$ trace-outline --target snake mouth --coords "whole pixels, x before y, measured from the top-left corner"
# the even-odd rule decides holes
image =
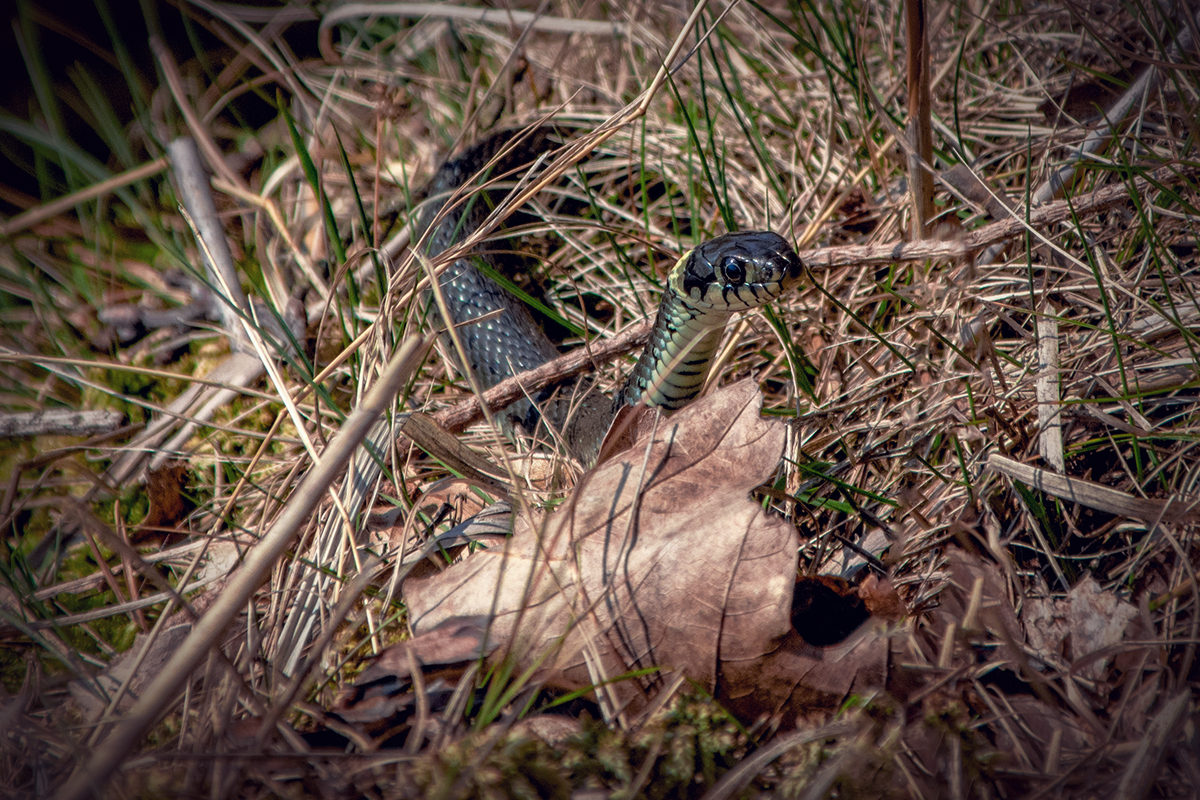
[[[785,253],[778,254],[783,263],[783,269],[784,275],[781,281],[785,290],[793,288],[800,283],[804,270],[804,266],[802,261],[794,249],[788,245]]]

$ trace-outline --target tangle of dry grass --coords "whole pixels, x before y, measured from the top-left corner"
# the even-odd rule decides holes
[[[54,73],[32,32],[94,47],[93,39],[51,9],[26,9],[19,24],[36,112],[0,118],[4,148],[42,184],[6,189],[0,261],[0,373],[9,410],[119,408],[135,426],[81,438],[28,437],[6,448],[0,587],[0,785],[9,797],[86,794],[91,768],[128,794],[442,796],[569,795],[574,791],[733,796],[747,786],[805,796],[1194,796],[1198,625],[1195,523],[1198,417],[1197,60],[1187,9],[1053,3],[1012,13],[991,0],[928,7],[936,204],[935,239],[909,243],[902,2],[699,5],[687,13],[670,4],[637,8],[603,2],[522,4],[542,17],[447,16],[416,4],[282,13],[196,1],[103,46],[120,65],[126,37],[162,36],[143,66],[163,75],[163,87],[132,86],[134,114],[108,113],[84,71]],[[267,533],[402,341],[431,328],[424,269],[408,248],[419,190],[446,154],[492,130],[549,120],[572,133],[524,182],[516,230],[538,266],[517,280],[540,302],[563,345],[606,342],[636,329],[654,309],[661,276],[682,249],[732,228],[772,228],[798,243],[814,280],[777,306],[733,324],[713,382],[752,377],[792,428],[787,458],[763,498],[800,527],[804,573],[854,575],[867,554],[881,559],[909,610],[906,668],[925,682],[905,698],[851,697],[836,720],[733,720],[712,702],[685,695],[635,731],[575,720],[556,736],[512,704],[479,721],[503,675],[466,675],[435,709],[418,689],[410,744],[387,751],[326,713],[369,656],[404,635],[393,558],[479,510],[480,497],[452,481],[447,463],[527,506],[555,504],[573,466],[560,454],[526,452],[477,423],[431,458],[404,438],[385,438],[381,480],[359,504],[323,486],[318,510],[195,669],[176,674],[170,699],[140,722],[126,713],[147,684],[127,677],[133,652],[155,673],[227,586],[228,570]],[[218,218],[255,305],[240,312],[276,358],[230,350],[234,331],[153,316],[183,308],[215,320],[198,248],[161,171],[167,142],[186,132],[215,163]],[[1099,654],[1034,644],[1028,630],[1090,587],[1130,622]],[[443,413],[472,394],[441,344],[401,391],[396,410]],[[1106,489],[1140,515],[988,468],[1005,459]],[[1130,85],[1143,87],[1101,150],[1080,147]],[[1070,163],[1069,193],[1056,204],[1025,208]],[[594,367],[614,387],[629,361],[615,355]],[[1015,628],[976,623],[997,608],[1010,609]],[[182,12],[194,37],[169,35]],[[73,102],[52,106],[56,80]],[[77,117],[92,136],[76,146]]]

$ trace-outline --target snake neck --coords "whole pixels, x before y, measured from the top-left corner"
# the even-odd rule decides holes
[[[703,386],[722,335],[727,314],[706,314],[690,305],[678,292],[669,288],[657,312],[656,322],[643,353],[618,396],[617,405],[643,403],[671,410],[678,409],[695,398]]]

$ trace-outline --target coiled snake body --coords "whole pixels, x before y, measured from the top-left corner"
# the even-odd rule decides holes
[[[799,282],[803,266],[795,251],[782,237],[770,232],[739,232],[712,238],[683,255],[670,272],[650,338],[639,360],[615,398],[608,399],[587,382],[551,387],[534,397],[535,406],[524,400],[510,406],[504,416],[532,432],[540,420],[561,434],[569,449],[586,464],[593,460],[610,422],[622,404],[644,403],[675,410],[693,399],[702,387],[727,320],[736,312],[751,309],[780,296]],[[495,266],[497,247],[485,244],[445,269],[439,283],[452,321],[458,328],[467,360],[485,388],[558,357],[558,350],[522,304],[474,266],[476,259]],[[443,198],[427,210],[419,230],[426,232],[426,253],[432,257],[459,242],[482,224],[492,202],[466,201],[447,206],[444,197],[473,180],[485,166],[491,165],[491,174],[503,174],[529,162],[548,147],[549,129],[537,129],[518,145],[501,154],[514,135],[508,131],[486,137],[443,165],[426,190],[430,196]]]

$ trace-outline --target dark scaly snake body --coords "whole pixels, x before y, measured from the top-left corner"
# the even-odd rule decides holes
[[[536,367],[557,356],[558,350],[531,316],[527,308],[476,268],[472,260],[477,259],[497,267],[498,251],[507,249],[504,243],[484,242],[470,257],[458,259],[441,274],[440,284],[451,318],[458,323],[496,313],[494,318],[461,328],[461,339],[467,358],[485,388],[495,385],[505,378]],[[427,210],[420,228],[427,231],[426,251],[431,258],[459,242],[481,226],[490,209],[484,197],[477,197],[446,208],[443,198],[476,178],[484,167],[497,158],[512,136],[511,132],[501,132],[482,139],[456,158],[447,161],[435,175],[425,192],[438,201]],[[538,129],[512,154],[497,159],[490,174],[500,175],[529,162],[532,155],[545,148],[549,131]],[[528,401],[519,401],[507,409],[523,420],[529,411]]]
[[[516,420],[532,432],[540,419],[560,432],[569,449],[586,464],[593,461],[605,432],[620,405],[640,403],[676,410],[694,398],[702,388],[727,320],[736,312],[752,309],[777,297],[799,282],[803,267],[793,248],[781,237],[771,232],[732,233],[707,241],[681,257],[669,275],[651,336],[639,361],[614,399],[608,399],[586,381],[552,387],[536,395],[537,410],[524,400],[510,406],[501,419]],[[559,352],[523,305],[475,267],[474,259],[495,265],[499,248],[493,241],[454,262],[443,273],[439,284],[451,317],[458,328],[467,359],[485,388],[555,358]],[[490,162],[492,175],[500,175],[527,163],[546,148],[550,130],[540,129],[506,155],[498,156],[513,136],[507,131],[485,138],[442,166],[426,192],[435,199],[469,183]],[[424,216],[421,230],[427,230],[426,252],[432,257],[460,241],[482,224],[491,204],[478,198],[447,208],[437,202]],[[476,324],[462,324],[487,315],[494,315]]]

